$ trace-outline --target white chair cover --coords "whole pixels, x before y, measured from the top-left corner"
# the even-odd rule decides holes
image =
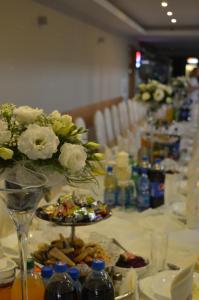
[[[138,102],[134,100],[131,102],[133,102],[132,106],[133,108],[135,119],[136,124],[139,120],[139,115],[138,106]]]
[[[99,142],[100,144],[102,149],[104,149],[106,147],[107,143],[106,131],[105,124],[104,116],[102,112],[98,110],[95,114],[94,121],[95,131],[98,144]]]
[[[87,128],[86,127],[86,125],[84,119],[80,117],[79,117],[75,120],[75,124],[79,127]],[[85,143],[89,142],[88,141],[88,133],[86,132],[87,133],[83,133],[82,136],[82,141]]]
[[[135,123],[135,115],[133,105],[133,101],[130,99],[129,98],[127,102],[128,112],[130,126],[133,126]]]
[[[120,136],[121,132],[120,124],[119,115],[118,106],[114,105],[111,108],[112,121],[113,125],[114,134],[117,139]]]
[[[122,131],[122,133],[125,133],[126,131],[129,127],[129,119],[127,107],[126,102],[125,103],[124,101],[120,103],[119,106],[119,113],[120,123]]]
[[[111,144],[114,142],[115,136],[114,138],[113,127],[112,122],[111,113],[109,108],[105,108],[104,113],[105,124],[106,128],[106,132],[108,143]]]
[[[193,274],[193,266],[191,265],[181,271],[174,279],[171,286],[171,299],[174,300],[191,300],[192,298],[192,292]]]

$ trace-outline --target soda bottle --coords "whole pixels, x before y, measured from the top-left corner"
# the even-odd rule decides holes
[[[75,291],[74,289],[74,298],[72,299],[76,300],[80,300],[81,298],[82,287],[80,281],[79,282],[80,273],[78,269],[76,268],[70,268],[70,270],[68,272],[73,281]]]
[[[39,274],[34,272],[34,262],[32,259],[28,259],[27,264],[27,273],[28,293],[28,300],[35,300],[35,299],[39,300],[43,300],[44,298],[44,285],[42,280]],[[15,279],[11,292],[11,300],[22,299],[21,290],[21,281],[19,276]]]
[[[73,300],[74,294],[74,287],[72,278],[68,275],[67,271],[68,271],[67,265],[62,263],[56,263],[54,268],[55,272],[49,281],[45,291],[45,295],[44,299],[47,300]],[[39,299],[35,298],[33,298],[37,300]]]
[[[113,173],[113,170],[112,166],[108,166],[107,169],[107,173],[105,177],[104,184],[105,189],[104,192],[104,200],[106,204],[110,207],[114,207],[116,205],[117,197],[117,191],[116,193],[117,187],[117,183],[116,178]]]
[[[158,207],[164,204],[164,190],[165,174],[161,166],[161,161],[160,159],[156,159],[154,164],[154,168],[153,169],[149,171],[150,185],[151,203],[151,207],[154,208]]]
[[[138,191],[137,204],[137,208],[140,210],[144,210],[149,208],[150,206],[150,184],[146,169],[142,169],[141,171],[141,175],[138,182]]]
[[[94,260],[92,266],[92,271],[90,275],[89,274],[83,286],[82,293],[82,300],[114,300],[114,291],[113,284],[108,274],[104,271],[105,265],[104,261],[98,260]]]
[[[50,266],[44,266],[41,270],[41,274],[44,284],[45,288],[46,287],[49,281],[53,274],[53,268]]]

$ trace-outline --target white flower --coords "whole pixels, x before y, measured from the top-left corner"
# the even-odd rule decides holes
[[[149,92],[144,92],[142,95],[142,100],[144,101],[148,101],[149,100],[151,96]]]
[[[59,157],[59,161],[61,165],[65,168],[70,170],[72,172],[77,172],[83,169],[86,163],[87,155],[83,146],[81,145],[72,144],[68,143],[64,143],[62,147],[61,148],[61,153]]]
[[[16,117],[16,120],[21,123],[26,124],[30,124],[34,122],[43,112],[43,109],[33,108],[29,106],[21,106],[17,108],[15,108],[13,112]]]
[[[170,86],[166,86],[166,88],[165,89],[168,95],[172,95],[172,88]]]
[[[169,104],[173,103],[172,102],[172,98],[171,97],[167,97],[166,99],[166,103]]]
[[[57,119],[61,118],[61,115],[59,111],[55,110],[48,116],[52,119]]]
[[[57,151],[57,147],[59,143],[59,139],[58,138],[50,127],[42,127],[36,124],[32,124],[28,126],[28,127],[21,135],[18,140],[18,149],[23,153],[30,159],[34,160],[41,159],[46,159],[51,158],[53,154]]]
[[[11,138],[11,133],[8,129],[8,125],[7,122],[6,122],[2,120],[0,120],[0,145],[1,145],[5,144],[9,142]]]
[[[52,119],[52,127],[55,133],[58,135],[66,136],[69,132],[72,126],[74,125],[72,121],[72,117],[69,115],[65,114],[57,118]],[[56,112],[55,114],[58,116],[58,115]]]
[[[160,102],[164,99],[165,95],[164,91],[161,89],[159,88],[158,87],[154,93],[154,99],[158,102]]]

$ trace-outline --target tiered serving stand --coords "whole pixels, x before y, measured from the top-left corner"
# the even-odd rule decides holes
[[[112,215],[111,210],[110,212],[106,217],[92,221],[88,222],[65,222],[57,220],[53,220],[48,218],[47,214],[44,213],[43,210],[44,209],[48,207],[48,205],[40,207],[36,210],[36,216],[41,219],[48,222],[52,223],[59,226],[63,226],[70,227],[71,229],[71,234],[70,232],[71,240],[73,242],[76,236],[76,227],[84,226],[88,226],[96,224],[106,220],[110,218]],[[129,292],[119,296],[115,297],[115,300],[126,300],[131,299],[131,296],[133,296],[135,292],[136,291],[131,291]]]

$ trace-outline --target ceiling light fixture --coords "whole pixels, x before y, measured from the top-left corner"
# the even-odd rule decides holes
[[[188,65],[189,64],[193,64],[192,65],[198,64],[198,60],[199,62],[198,58],[194,57],[189,57],[187,60]]]
[[[173,14],[173,12],[169,11],[167,13],[168,16],[172,16]]]
[[[174,18],[172,18],[171,21],[171,23],[177,23],[177,20]]]
[[[162,7],[167,7],[168,5],[169,4],[165,1],[162,1],[161,4]]]

